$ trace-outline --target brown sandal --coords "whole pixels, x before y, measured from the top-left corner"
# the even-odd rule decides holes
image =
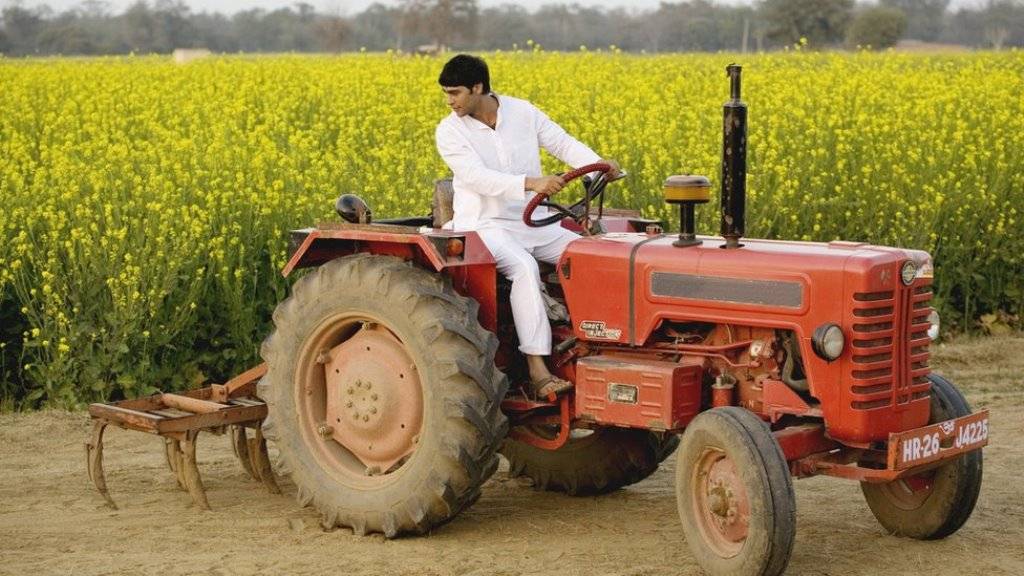
[[[532,382],[532,386],[536,394],[539,399],[547,399],[552,401],[559,395],[573,389],[574,385],[572,383],[553,375],[550,375],[540,380]]]

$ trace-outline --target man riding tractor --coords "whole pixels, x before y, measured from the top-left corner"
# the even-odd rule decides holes
[[[566,184],[560,175],[542,175],[539,152],[540,147],[574,168],[603,161],[613,167],[605,177],[612,181],[621,174],[615,160],[604,159],[574,138],[530,102],[492,92],[487,64],[478,57],[460,54],[446,62],[438,79],[452,112],[437,125],[435,136],[438,151],[453,173],[453,220],[443,227],[476,231],[495,259],[498,271],[511,281],[511,307],[520,350],[525,355],[534,393],[539,397],[564,393],[572,388],[573,384],[550,373],[544,359],[551,354],[552,335],[547,316],[537,260],[554,264],[558,262],[568,243],[579,238],[577,234],[560,226],[528,227],[522,220],[523,209],[535,194],[554,195]]]

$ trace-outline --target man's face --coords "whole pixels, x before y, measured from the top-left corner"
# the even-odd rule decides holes
[[[449,87],[442,87],[443,92],[445,93],[447,105],[460,117],[475,113],[483,94],[483,88],[482,84],[476,84],[472,90],[463,86]]]

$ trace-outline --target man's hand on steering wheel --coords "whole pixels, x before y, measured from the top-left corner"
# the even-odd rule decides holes
[[[612,169],[606,173],[606,176],[609,181],[616,179],[620,175],[621,171],[620,164],[619,166],[618,162],[612,159],[603,159],[598,162],[608,164]]]
[[[532,178],[528,176],[525,180],[525,186],[526,190],[549,196],[553,195],[562,189],[565,185],[565,180],[560,176],[554,175],[552,176],[545,176]]]
[[[522,220],[528,227],[536,227],[552,225],[567,217],[571,218],[579,223],[584,222],[588,217],[590,202],[603,194],[606,184],[625,176],[615,161],[602,161],[577,168],[560,176],[550,176],[535,178],[526,178],[525,187],[536,192],[524,209]],[[562,189],[566,183],[592,172],[601,172],[600,176],[586,185],[583,198],[568,207],[549,200],[550,195]],[[539,206],[549,207],[554,213],[535,221],[532,216]],[[553,192],[542,191],[541,188],[553,190]]]

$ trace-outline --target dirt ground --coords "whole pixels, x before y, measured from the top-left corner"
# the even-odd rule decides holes
[[[448,525],[427,536],[387,541],[380,536],[356,537],[347,530],[323,531],[316,514],[295,504],[293,485],[283,479],[284,495],[270,495],[245,475],[233,457],[226,437],[200,436],[199,464],[214,512],[196,511],[165,467],[160,438],[115,429],[109,432],[106,454],[107,481],[120,510],[108,509],[87,479],[83,444],[89,427],[86,413],[48,412],[0,415],[0,575],[196,574],[229,575],[241,574],[458,575],[683,575],[700,573],[685,544],[677,515],[673,482],[674,457],[646,481],[604,497],[578,498],[535,491],[521,480],[508,478],[506,463],[486,486],[479,502]],[[965,389],[973,406],[991,409],[992,442],[985,450],[985,480],[975,514],[959,532],[940,542],[920,542],[886,535],[872,517],[855,483],[823,477],[797,481],[798,533],[789,573],[825,575],[912,574],[972,576],[1024,574],[1024,378],[1024,337],[955,342],[935,347],[937,369]]]

